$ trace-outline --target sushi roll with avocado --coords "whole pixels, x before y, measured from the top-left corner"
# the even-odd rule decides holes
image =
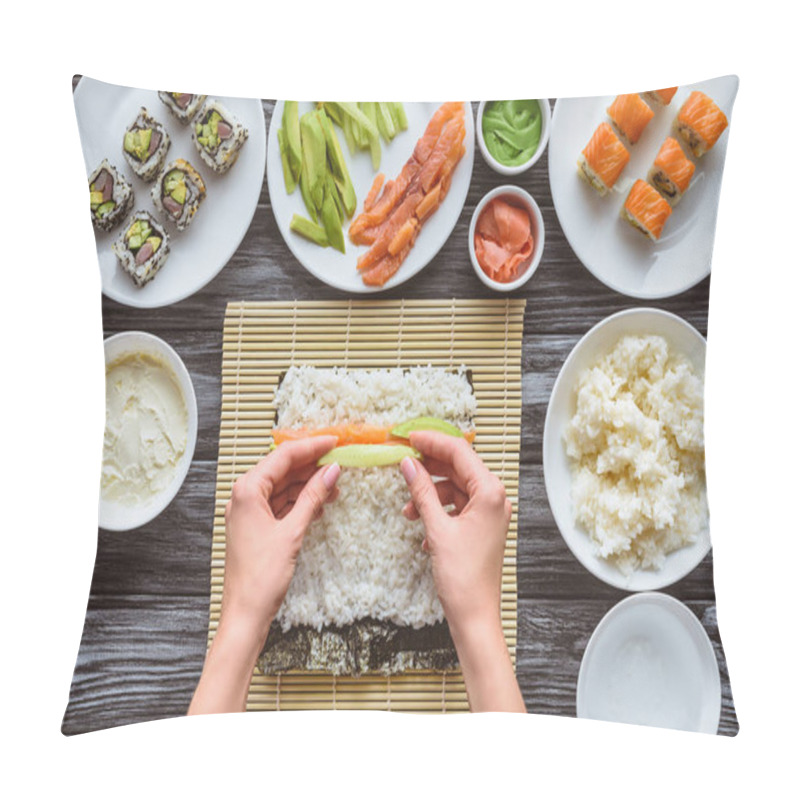
[[[159,97],[180,123],[185,125],[189,123],[196,114],[206,99],[207,95],[202,95],[174,92],[158,91]]]
[[[143,180],[150,181],[156,177],[165,162],[167,152],[170,146],[170,139],[164,127],[150,116],[146,108],[142,107],[139,114],[126,131],[123,140],[123,154],[134,173]]]
[[[174,223],[179,231],[183,231],[189,226],[206,194],[206,189],[202,177],[190,163],[183,159],[176,159],[167,165],[153,186],[151,194],[155,206],[170,222]]]
[[[244,128],[234,115],[218,102],[212,100],[206,103],[193,125],[192,138],[204,162],[217,173],[227,172],[236,161],[240,151],[248,135],[248,131]]]
[[[129,222],[121,236],[112,246],[114,252],[122,268],[139,288],[153,279],[166,261],[169,253],[169,240],[166,232],[148,211],[138,211]]]
[[[92,221],[96,228],[103,231],[109,231],[123,220],[133,205],[134,194],[131,186],[105,158],[89,177],[90,207]]]

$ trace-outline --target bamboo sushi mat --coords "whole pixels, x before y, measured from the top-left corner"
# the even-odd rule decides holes
[[[502,624],[507,644],[515,662],[517,615],[516,559],[521,400],[521,354],[525,299],[452,300],[236,302],[227,304],[223,331],[222,406],[212,551],[209,644],[213,638],[219,619],[224,573],[225,541],[224,513],[235,479],[255,464],[269,448],[275,412],[273,397],[281,375],[292,365],[357,368],[408,367],[426,365],[454,369],[463,364],[470,369],[477,403],[475,448],[489,468],[503,481],[514,508],[506,546],[502,582]],[[265,676],[255,669],[247,698],[247,710],[328,709],[376,709],[416,712],[468,711],[468,702],[460,671],[412,671],[390,676],[372,673],[356,678],[309,671],[288,672],[278,676]]]

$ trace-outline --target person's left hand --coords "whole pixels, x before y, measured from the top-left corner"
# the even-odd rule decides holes
[[[318,469],[315,462],[336,444],[335,436],[319,436],[282,444],[236,481],[226,511],[226,545],[225,572],[220,625],[232,618],[263,641],[288,589],[305,532],[312,521],[321,515],[325,503],[334,500],[339,491],[334,487],[341,470],[336,463]]]

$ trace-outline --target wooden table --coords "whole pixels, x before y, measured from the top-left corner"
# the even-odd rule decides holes
[[[102,297],[105,336],[132,328],[157,334],[176,349],[191,374],[197,396],[199,419],[197,447],[186,481],[171,505],[150,524],[124,534],[101,530],[84,631],[62,730],[68,734],[184,714],[200,674],[207,642],[210,558],[220,413],[222,320],[228,300],[341,299],[348,296],[319,282],[298,264],[282,239],[273,216],[265,180],[254,219],[240,247],[220,274],[204,289],[177,305],[151,310],[129,308]],[[528,299],[523,350],[523,399],[519,513],[517,674],[529,712],[575,716],[576,681],[583,651],[597,623],[626,593],[605,585],[582,567],[563,542],[550,511],[543,482],[542,439],[547,402],[558,371],[574,344],[590,327],[615,311],[644,304],[606,288],[582,266],[566,241],[553,208],[545,156],[516,182],[531,193],[542,209],[547,237],[543,260],[535,276],[519,293]],[[470,191],[457,226],[437,257],[415,278],[381,298],[486,297],[488,291],[473,273],[467,247],[468,225],[476,204],[488,190],[507,181],[486,166],[477,149]],[[718,632],[710,555],[686,579],[664,590],[686,603],[700,619],[716,650],[722,679],[722,713],[719,732],[731,736],[738,730],[726,666]],[[669,300],[645,303],[678,314],[706,334],[709,280]],[[263,102],[265,120],[268,125],[274,103]]]

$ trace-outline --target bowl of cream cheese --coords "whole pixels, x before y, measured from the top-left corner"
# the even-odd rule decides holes
[[[160,338],[144,332],[130,331],[111,336],[104,341],[106,373],[106,408],[99,510],[99,525],[103,529],[119,531],[137,528],[152,520],[166,508],[176,495],[184,481],[194,454],[197,434],[197,408],[195,392],[188,371],[178,354]]]

